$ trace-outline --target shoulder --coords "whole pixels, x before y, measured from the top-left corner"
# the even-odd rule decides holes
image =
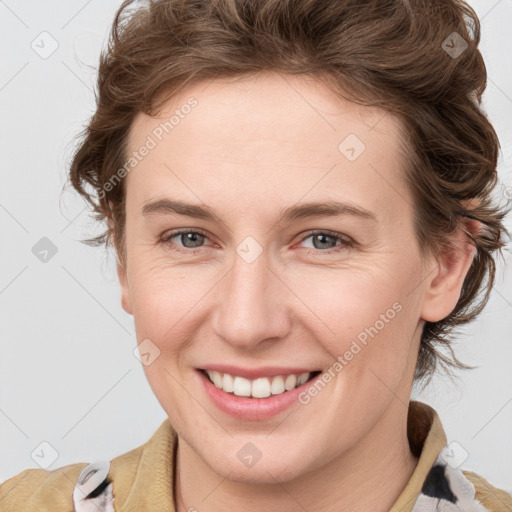
[[[110,462],[80,463],[72,464],[51,470],[39,469],[27,469],[0,485],[0,512],[68,512],[75,510],[73,494],[80,503],[80,496],[88,495],[88,501],[113,499],[112,490],[115,486],[115,500],[119,508],[127,504],[129,497],[134,497],[134,486],[138,485],[139,492],[144,496],[148,481],[159,475],[166,484],[174,451],[172,440],[176,440],[176,434],[167,417],[147,442],[114,458]],[[92,507],[97,512],[100,508]]]
[[[463,473],[466,478],[472,483],[475,489],[477,499],[485,508],[491,512],[512,512],[512,495],[505,491],[494,486],[481,476],[473,472],[464,470]]]
[[[0,511],[5,512],[35,512],[66,511],[73,510],[73,504],[72,495],[75,484],[80,473],[88,464],[84,463],[76,463],[53,470],[37,469],[27,469],[4,482],[0,487]]]
[[[0,511],[5,512],[67,512],[75,510],[73,499],[74,490],[77,486],[79,477],[82,478],[89,468],[98,468],[97,463],[75,463],[51,470],[39,469],[27,469],[9,479],[0,485]],[[110,468],[109,481],[115,480],[122,495],[127,493],[135,475],[143,446],[140,446],[113,459],[111,463],[104,463]]]

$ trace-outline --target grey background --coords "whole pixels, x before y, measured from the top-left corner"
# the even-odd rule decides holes
[[[51,469],[72,463],[111,459],[144,443],[166,417],[145,379],[140,361],[132,354],[136,346],[132,317],[122,310],[113,255],[78,241],[101,231],[88,216],[84,202],[70,190],[61,194],[74,137],[94,110],[95,70],[100,49],[106,42],[108,30],[120,0],[26,1],[0,0],[0,125],[2,186],[0,190],[1,261],[0,274],[0,483],[39,462]],[[413,397],[429,403],[438,411],[450,442],[457,442],[469,454],[462,467],[479,473],[495,485],[512,492],[512,253],[504,252],[506,265],[499,263],[497,281],[490,302],[477,322],[466,328],[455,353],[466,363],[479,365],[479,369],[463,373],[457,383],[438,377],[424,393],[413,392]],[[511,154],[512,70],[510,65],[512,6],[511,0],[474,0],[470,2],[482,21],[483,36],[481,45],[489,75],[484,107],[497,131],[502,145],[499,194],[512,196]],[[32,251],[46,236],[58,252],[49,252],[45,264]],[[59,44],[50,56],[43,54]]]

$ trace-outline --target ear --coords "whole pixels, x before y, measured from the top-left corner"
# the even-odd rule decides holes
[[[117,273],[121,289],[121,300],[122,308],[129,314],[133,314],[133,312],[130,297],[130,293],[127,276],[126,268],[118,260],[117,265]]]
[[[109,230],[109,234],[112,245],[115,247],[117,273],[121,289],[121,303],[123,310],[129,314],[133,314],[131,302],[130,298],[130,294],[127,276],[126,263],[122,261],[119,255],[118,248],[113,240],[113,221],[108,217],[107,222]]]
[[[461,222],[449,247],[443,247],[435,261],[437,268],[430,278],[422,307],[421,318],[426,321],[435,322],[446,318],[454,309],[459,300],[463,283],[468,272],[477,249],[467,238],[464,233],[464,226],[474,237],[480,233],[482,226],[479,221],[462,218]]]

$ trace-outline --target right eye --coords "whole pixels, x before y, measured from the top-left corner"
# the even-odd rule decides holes
[[[166,248],[186,254],[195,254],[201,250],[201,246],[197,245],[208,238],[202,231],[189,229],[180,229],[165,233],[159,238],[159,243],[165,246]],[[180,248],[179,244],[172,240],[177,239],[182,245],[180,246],[185,248],[184,249]],[[191,244],[191,248],[188,244]]]

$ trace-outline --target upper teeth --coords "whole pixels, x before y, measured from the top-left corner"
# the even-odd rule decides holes
[[[251,380],[238,376],[234,376],[213,370],[205,370],[209,377],[216,387],[226,392],[233,393],[238,396],[261,398],[265,398],[271,395],[276,395],[291,390],[300,385],[304,384],[309,378],[311,374],[309,371],[298,375],[292,374],[285,376],[276,376],[271,378],[263,377]]]

